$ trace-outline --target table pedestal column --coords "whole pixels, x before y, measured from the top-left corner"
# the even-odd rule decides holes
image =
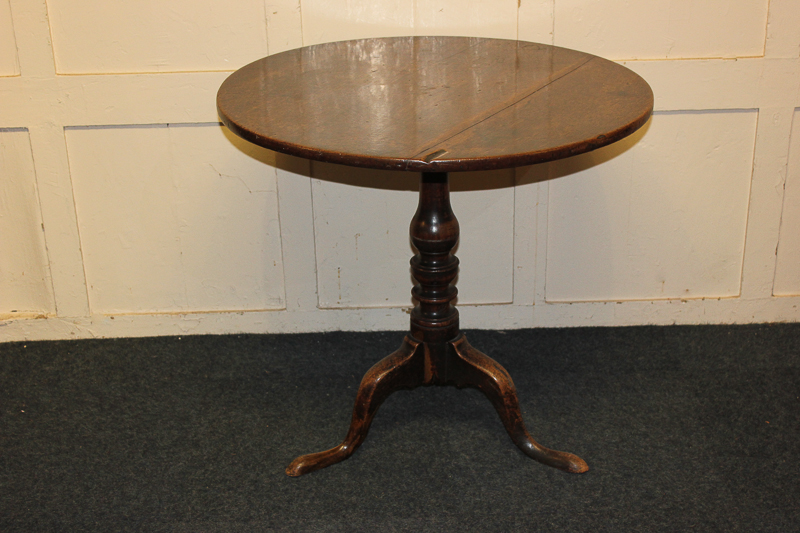
[[[453,283],[458,271],[458,259],[451,253],[459,238],[459,226],[450,206],[448,177],[446,173],[423,173],[420,182],[419,206],[410,226],[411,241],[418,251],[411,261],[411,270],[418,283],[411,292],[418,304],[411,313],[411,327],[400,348],[373,366],[362,379],[357,395],[350,428],[343,442],[330,450],[302,456],[293,461],[286,471],[289,476],[297,476],[326,467],[346,459],[357,449],[366,437],[373,417],[384,400],[397,389],[412,389],[421,385],[452,385],[458,387],[472,387],[481,390],[493,404],[513,442],[528,456],[544,464],[570,472],[581,473],[588,471],[587,463],[573,454],[551,450],[539,445],[525,429],[514,384],[509,374],[500,364],[471,346],[459,329],[458,312],[453,304],[457,291]]]

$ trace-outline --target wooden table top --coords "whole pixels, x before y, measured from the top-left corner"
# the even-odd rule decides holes
[[[586,152],[614,142],[634,132],[646,122],[653,109],[653,93],[645,81],[627,68],[593,55],[554,46],[519,41],[460,37],[402,37],[335,42],[296,49],[263,58],[238,70],[224,81],[216,97],[221,121],[236,134],[260,146],[304,158],[370,168],[434,172],[478,170],[514,167],[557,159]]]

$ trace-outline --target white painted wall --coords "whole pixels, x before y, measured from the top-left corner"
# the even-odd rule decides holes
[[[405,329],[410,298],[408,225],[416,204],[416,176],[311,163],[247,145],[218,124],[214,94],[227,73],[259,57],[304,45],[350,38],[416,34],[465,35],[523,39],[572,47],[620,61],[643,76],[655,90],[657,110],[649,124],[629,140],[574,159],[511,171],[453,175],[453,205],[461,224],[459,297],[463,327],[502,328],[553,326],[800,321],[800,4],[794,0],[654,0],[646,3],[621,0],[291,0],[200,1],[0,0],[0,341],[34,339],[203,333]]]

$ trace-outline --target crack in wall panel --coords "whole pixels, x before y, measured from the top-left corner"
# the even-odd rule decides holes
[[[777,250],[776,267],[773,294],[777,296],[800,296],[800,110],[795,109],[792,124],[791,140],[784,193],[784,197],[780,229],[780,236]]]
[[[21,128],[6,129],[0,128],[0,215],[0,315],[15,316],[49,314],[55,311],[49,277],[47,252],[45,246],[43,227],[30,142],[28,130]]]

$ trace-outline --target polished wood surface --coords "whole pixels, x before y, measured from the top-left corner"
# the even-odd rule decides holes
[[[217,107],[224,124],[241,137],[264,147],[305,158],[371,168],[433,172],[506,168],[557,159],[589,151],[621,139],[645,124],[653,109],[653,94],[647,83],[629,69],[593,55],[553,46],[508,40],[458,37],[399,37],[329,43],[292,50],[258,60],[232,74],[218,90]]]

